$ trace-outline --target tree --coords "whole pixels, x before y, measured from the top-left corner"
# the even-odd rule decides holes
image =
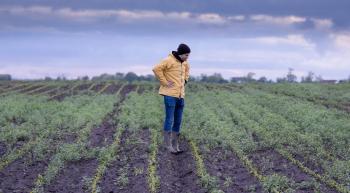
[[[323,79],[321,75],[319,75],[315,77],[315,81],[318,82],[322,82]]]
[[[58,81],[66,81],[67,79],[64,74],[60,75],[55,79]]]
[[[259,78],[258,81],[259,82],[263,83],[267,83],[268,81],[266,77],[264,76],[263,76]]]
[[[308,83],[314,82],[313,81],[314,77],[314,73],[311,71],[309,71],[307,76],[306,77],[302,77],[302,78],[301,82]]]
[[[278,83],[283,83],[287,82],[287,80],[284,76],[283,78],[277,78],[276,81]]]
[[[88,81],[89,80],[89,76],[83,76],[81,79],[84,81]]]
[[[200,80],[201,82],[216,83],[227,83],[228,81],[224,79],[220,73],[215,73],[212,75],[208,76],[204,74],[201,75],[201,80]]]
[[[254,72],[248,72],[247,76],[246,77],[248,82],[250,82],[254,81],[254,78],[252,78],[256,75],[255,74]]]
[[[54,79],[52,78],[47,76],[43,79],[46,81],[52,81]]]
[[[124,74],[119,72],[118,71],[115,75],[115,79],[118,80],[123,80],[124,78]]]
[[[196,78],[197,77],[191,76],[189,78],[189,82],[193,82],[197,81]]]
[[[138,77],[136,73],[132,72],[128,72],[125,76],[124,79],[128,81],[129,83],[134,81],[138,80]]]
[[[152,75],[148,74],[150,75],[142,75],[137,78],[141,81],[154,81],[155,80],[155,76],[153,75]]]
[[[115,78],[115,76],[110,74],[104,73],[101,75],[100,76],[100,80],[104,80],[102,81],[109,80],[114,80]]]
[[[291,83],[298,81],[297,80],[297,76],[293,74],[294,69],[290,68],[289,67],[288,73],[286,77],[286,80]]]

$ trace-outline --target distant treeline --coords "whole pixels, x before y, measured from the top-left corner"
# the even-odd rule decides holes
[[[190,82],[195,82],[218,83],[250,83],[254,82],[267,83],[298,83],[296,82],[309,83],[313,82],[324,83],[350,83],[350,78],[342,80],[324,80],[321,75],[316,75],[312,72],[308,72],[307,76],[302,76],[299,82],[297,77],[294,73],[293,75],[293,69],[290,68],[288,71],[286,76],[278,78],[275,81],[267,78],[264,76],[257,78],[254,77],[256,73],[250,72],[245,76],[237,77],[232,77],[229,79],[224,79],[220,73],[215,73],[211,75],[202,74],[202,75],[196,77],[194,76],[190,76]],[[150,75],[138,75],[134,72],[122,73],[118,72],[114,74],[109,74],[105,73],[98,76],[91,77],[87,76],[78,77],[77,80],[105,81],[114,80],[119,80],[131,82],[136,81],[157,81],[154,75],[148,74]],[[44,80],[49,81],[62,81],[68,79],[64,76],[60,76],[55,78],[49,77],[45,77]],[[11,75],[7,74],[0,74],[0,80],[12,80]]]

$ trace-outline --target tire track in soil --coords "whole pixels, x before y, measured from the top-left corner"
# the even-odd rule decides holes
[[[203,156],[204,163],[208,172],[212,176],[216,176],[218,180],[219,188],[225,192],[231,192],[252,193],[250,192],[260,193],[264,192],[262,186],[257,178],[252,175],[236,155],[230,150],[226,150],[222,147],[216,147],[209,150],[204,150],[203,146],[199,146]]]
[[[112,144],[113,142],[113,136],[117,127],[117,125],[114,120],[117,117],[120,110],[120,107],[123,102],[128,94],[136,89],[136,85],[127,85],[125,86],[124,86],[120,93],[120,98],[119,102],[115,103],[114,106],[113,111],[106,116],[104,120],[100,126],[93,129],[90,135],[89,144],[90,147],[100,147]]]
[[[297,183],[307,182],[311,182],[314,178],[310,175],[304,172],[297,166],[284,157],[272,148],[266,149],[261,149],[251,153],[248,157],[264,176],[271,175],[274,173],[287,177]],[[295,191],[298,193],[307,193],[314,192],[314,188],[311,186],[301,186]],[[320,183],[320,188],[322,192],[333,193],[337,193],[337,191],[330,188],[321,182]]]
[[[148,149],[150,142],[150,133],[149,129],[142,129],[133,133],[130,131],[126,130],[121,137],[120,147],[117,154],[117,160],[111,163],[101,180],[100,186],[101,188],[101,192],[112,193],[119,193],[140,192],[145,193],[149,192],[147,187],[148,187],[147,177],[148,159]],[[127,181],[123,183],[123,179]]]
[[[172,154],[165,149],[164,146],[159,149],[157,161],[158,162],[157,175],[160,176],[160,187],[159,192],[164,193],[186,193],[190,192],[197,193],[203,193],[208,191],[200,186],[200,180],[196,173],[196,168],[195,161],[192,155],[190,146],[188,142],[182,138],[180,140],[180,146],[184,151],[183,153],[176,155]]]
[[[95,173],[98,166],[98,161],[95,157],[91,159],[82,159],[80,160],[67,162],[64,167],[50,184],[44,188],[46,192],[58,192],[77,193],[84,192],[88,191],[90,184],[84,182],[92,179]],[[126,97],[127,94],[135,89],[137,85],[126,85],[120,93],[120,100],[114,105],[115,107],[113,111],[107,115],[102,124],[92,130],[90,135],[88,144],[89,148],[106,146],[111,144],[113,141],[113,136],[116,127],[110,119],[116,116],[119,111],[119,108],[121,104]]]

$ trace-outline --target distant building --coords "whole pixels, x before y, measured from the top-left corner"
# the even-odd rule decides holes
[[[349,83],[350,81],[348,80],[339,80],[338,84],[339,83]]]
[[[7,74],[0,74],[0,82],[1,80],[8,81],[12,80],[12,79],[11,75]]]

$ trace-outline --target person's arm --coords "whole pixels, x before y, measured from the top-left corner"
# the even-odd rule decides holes
[[[156,65],[153,69],[153,71],[155,75],[160,82],[161,85],[166,86],[168,85],[168,82],[164,75],[164,71],[168,68],[168,62],[165,60],[162,61],[162,62]]]
[[[189,80],[189,72],[190,68],[189,63],[186,63],[185,76],[185,83],[186,85]]]

